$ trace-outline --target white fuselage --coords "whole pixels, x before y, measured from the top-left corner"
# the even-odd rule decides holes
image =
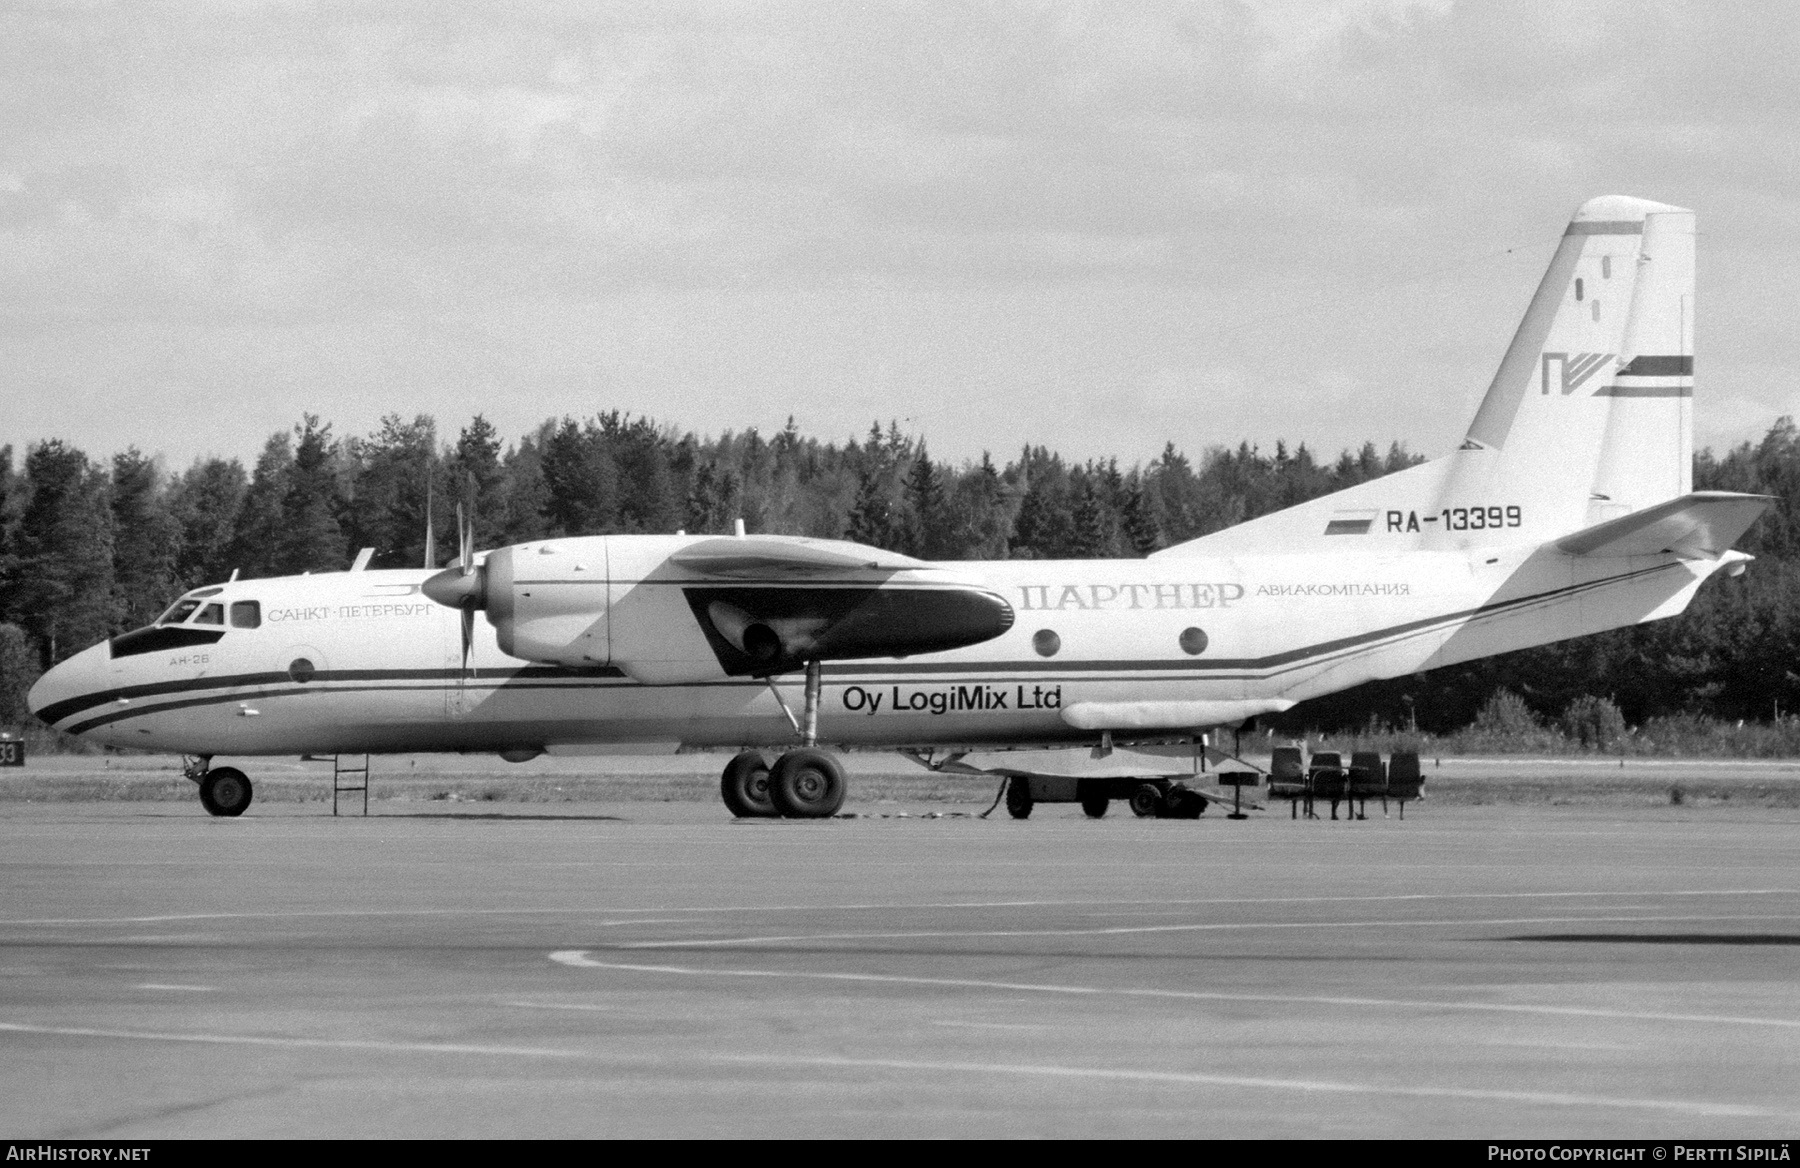
[[[907,658],[825,663],[818,737],[826,743],[898,746],[1065,742],[1092,739],[1100,728],[1174,732],[1225,724],[1358,684],[1680,612],[1699,583],[1724,563],[1658,556],[1595,558],[1519,546],[1454,550],[1093,561],[1014,561],[942,565],[1006,598],[1016,617],[1006,634],[967,648]],[[112,745],[202,755],[531,750],[592,744],[791,745],[797,737],[767,682],[746,676],[663,683],[635,680],[612,664],[577,668],[528,663],[501,653],[486,620],[477,619],[469,673],[462,670],[458,613],[420,594],[428,570],[347,572],[229,583],[212,600],[259,602],[258,628],[225,628],[213,643],[115,656],[104,642],[53,668],[31,693],[32,708],[57,727]],[[800,707],[800,678],[773,679],[792,709]],[[620,611],[634,584],[613,580],[612,607]]]

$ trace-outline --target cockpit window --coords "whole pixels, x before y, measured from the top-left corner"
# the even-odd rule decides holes
[[[177,624],[187,620],[202,603],[199,599],[184,598],[174,603],[158,620],[157,624]]]
[[[233,602],[230,607],[230,623],[232,627],[254,629],[261,625],[260,604],[256,600]]]
[[[224,610],[222,605],[218,603],[208,603],[193,619],[193,624],[204,625],[222,625],[224,621]]]
[[[172,604],[154,623],[158,625],[177,624],[188,620],[200,606],[204,598],[216,595],[223,591],[223,586],[212,586],[189,592]],[[221,620],[216,616],[209,619],[204,615],[195,623],[222,624]],[[218,605],[208,606],[216,610]]]

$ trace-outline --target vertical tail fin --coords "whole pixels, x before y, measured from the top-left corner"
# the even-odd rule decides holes
[[[1440,459],[1165,550],[1157,555],[1231,554],[1281,550],[1327,540],[1333,547],[1447,546],[1545,543],[1686,494],[1691,490],[1695,216],[1688,210],[1637,198],[1607,195],[1582,204],[1572,219],[1459,448]]]
[[[1635,285],[1616,374],[1597,392],[1610,402],[1607,430],[1594,483],[1590,522],[1636,511],[1692,491],[1693,334],[1695,274],[1695,215],[1673,210],[1646,214]]]
[[[1692,433],[1691,410],[1695,216],[1680,208],[1621,195],[1587,201],[1575,214],[1469,429],[1463,450],[1486,455],[1465,460],[1451,477],[1451,494],[1503,494],[1520,500],[1538,538],[1570,531],[1686,493],[1691,479]]]

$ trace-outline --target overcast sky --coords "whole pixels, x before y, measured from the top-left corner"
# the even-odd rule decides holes
[[[1371,438],[1440,454],[1458,441],[1574,206],[1596,194],[1633,194],[1697,209],[1701,228],[1697,434],[1714,447],[1755,436],[1799,405],[1800,214],[1800,14],[1791,3],[1321,0],[1168,3],[299,3],[10,3],[0,14],[0,443],[62,437],[101,457],[134,442],[179,469],[202,453],[252,458],[267,434],[314,410],[346,433],[368,433],[383,413],[434,413],[447,440],[478,410],[514,439],[547,416],[624,409],[706,434],[784,424],[838,440],[892,417],[954,461],[1040,442],[1072,456],[1148,460],[1168,441],[1196,454],[1212,443],[1303,441],[1328,454]]]

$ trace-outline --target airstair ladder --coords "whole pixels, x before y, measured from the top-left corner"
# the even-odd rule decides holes
[[[362,815],[368,816],[368,794],[370,783],[370,756],[366,753],[361,756],[361,765],[346,765],[346,758],[353,759],[359,756],[333,755],[333,817],[340,815],[340,798],[347,794],[362,793]],[[354,805],[354,800],[344,801],[345,813]]]

